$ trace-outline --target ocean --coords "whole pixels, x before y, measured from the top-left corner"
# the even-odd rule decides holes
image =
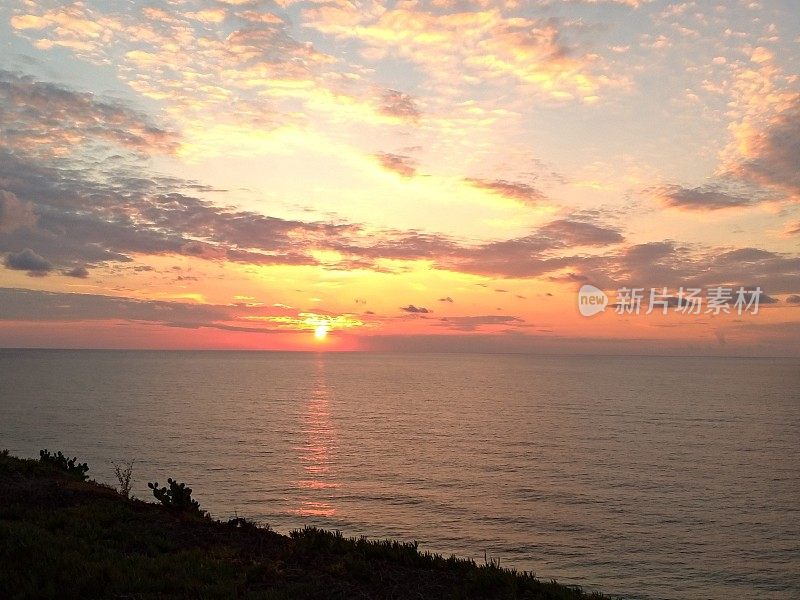
[[[151,500],[147,482],[175,478],[191,486],[202,507],[218,518],[246,516],[284,532],[307,525],[341,530],[345,535],[417,540],[422,549],[501,564],[628,599],[721,598],[800,598],[800,362],[796,359],[516,355],[0,350],[0,446],[19,456],[37,457],[39,449],[61,450],[89,463],[91,478],[114,484],[112,462],[134,461],[135,496]]]

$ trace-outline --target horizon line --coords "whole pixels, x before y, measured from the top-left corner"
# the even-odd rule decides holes
[[[639,353],[599,353],[553,352],[497,351],[485,350],[481,351],[461,350],[406,350],[402,349],[386,350],[341,349],[319,350],[289,349],[277,350],[273,349],[223,348],[113,348],[93,347],[89,348],[43,347],[29,346],[31,347],[0,347],[0,352],[19,351],[84,352],[130,352],[197,353],[243,353],[256,354],[260,353],[281,354],[366,354],[406,354],[447,355],[505,355],[542,357],[629,358],[712,358],[735,359],[800,359],[800,355],[753,355],[731,354],[663,354]]]

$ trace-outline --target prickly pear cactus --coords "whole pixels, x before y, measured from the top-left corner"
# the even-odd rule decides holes
[[[46,448],[40,451],[40,462],[54,466],[84,481],[88,478],[87,472],[89,468],[87,463],[77,463],[77,457],[69,458],[60,451],[55,454],[50,453]]]
[[[148,486],[153,492],[154,497],[165,506],[183,512],[192,512],[201,513],[199,502],[191,498],[192,488],[186,487],[185,483],[179,483],[171,478],[167,478],[169,487],[159,487],[158,482],[154,482],[148,483]]]

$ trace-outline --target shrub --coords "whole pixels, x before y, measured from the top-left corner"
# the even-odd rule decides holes
[[[69,459],[59,450],[56,454],[51,454],[46,448],[40,451],[40,462],[44,464],[48,464],[66,472],[71,475],[83,481],[88,479],[87,473],[89,468],[87,463],[78,463],[76,457]]]
[[[131,498],[132,476],[134,461],[122,463],[121,464],[113,463],[115,475],[119,483],[119,491],[121,495],[127,499]]]
[[[148,483],[148,487],[153,491],[153,496],[165,506],[178,511],[202,514],[198,500],[191,499],[192,489],[187,487],[184,483],[179,483],[171,478],[167,478],[169,487],[159,487],[158,482],[154,482]]]
[[[245,518],[239,517],[235,517],[228,520],[226,524],[230,527],[251,531],[259,529],[258,525],[252,521]],[[267,525],[264,529],[268,531],[271,529]]]

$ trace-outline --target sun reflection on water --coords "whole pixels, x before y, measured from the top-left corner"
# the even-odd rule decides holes
[[[306,441],[297,448],[304,476],[296,483],[301,492],[300,506],[290,512],[302,516],[333,517],[336,511],[331,501],[331,490],[339,487],[334,466],[334,460],[336,449],[336,437],[330,414],[330,398],[325,376],[325,368],[324,359],[320,358],[315,364],[315,368],[312,391],[302,418],[302,432]]]

